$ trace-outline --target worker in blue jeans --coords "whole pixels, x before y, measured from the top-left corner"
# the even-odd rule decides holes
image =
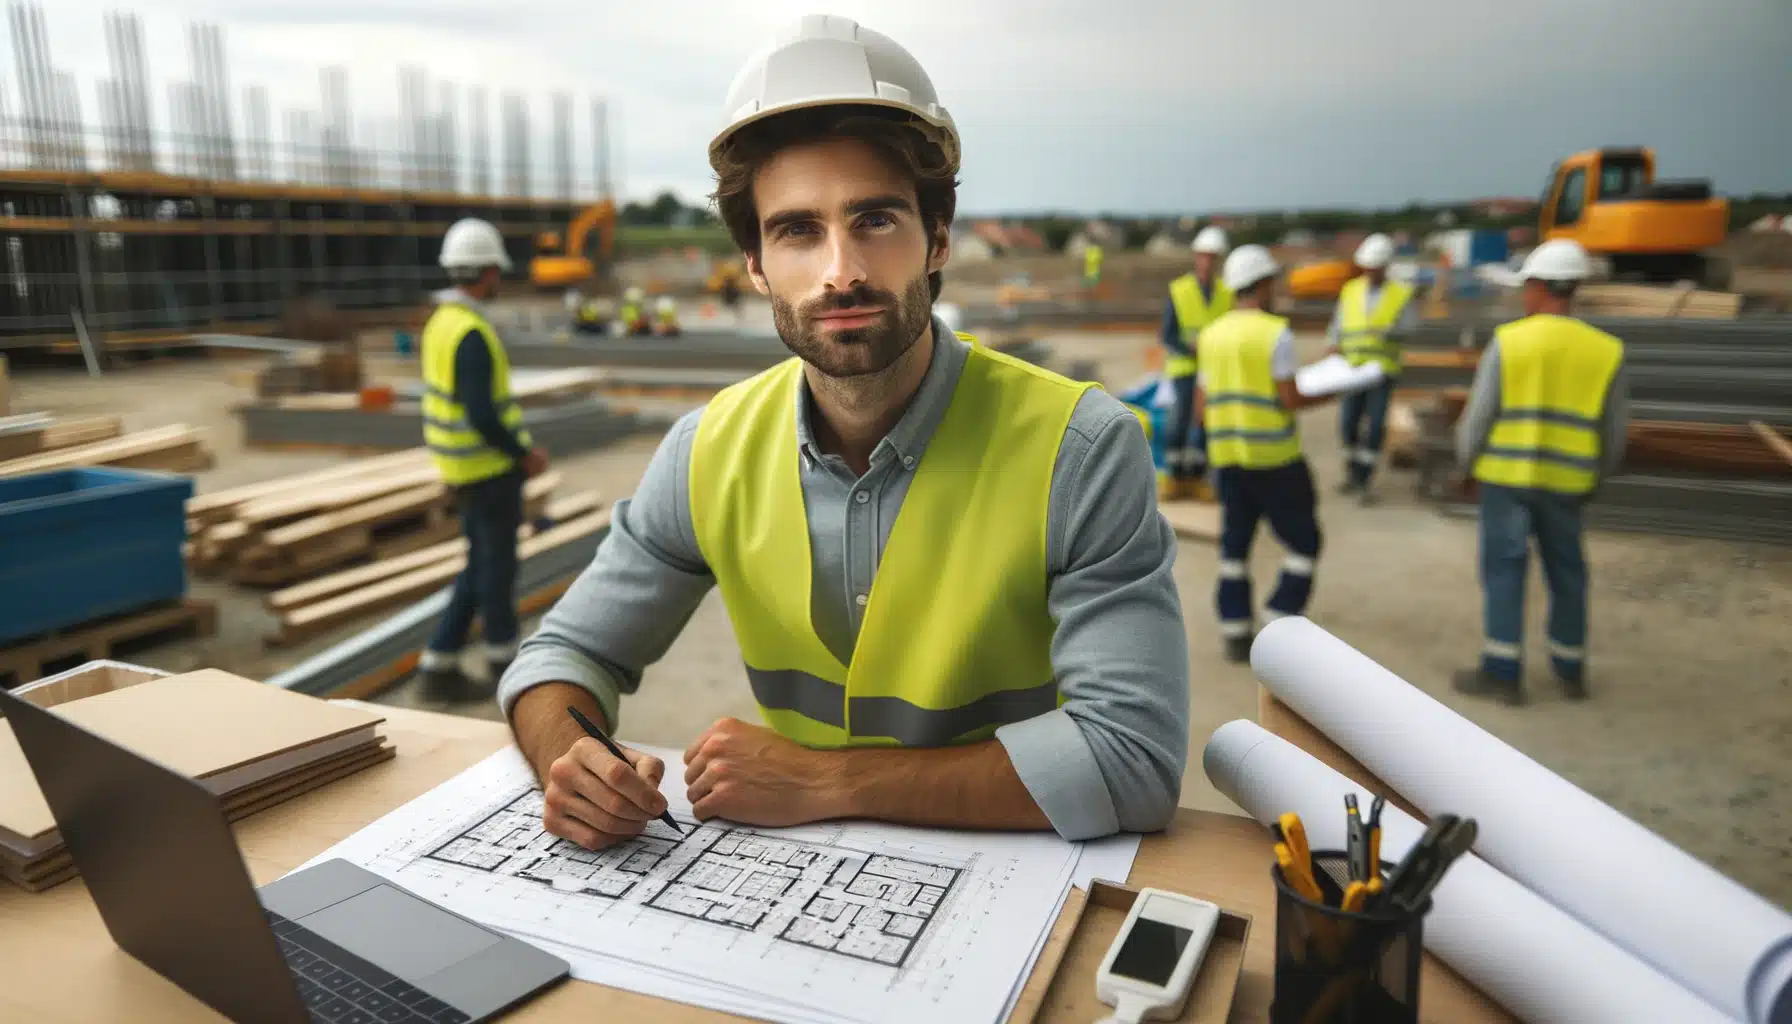
[[[1376,501],[1369,487],[1384,442],[1388,407],[1402,368],[1400,342],[1414,324],[1414,290],[1410,284],[1388,278],[1388,267],[1396,247],[1388,235],[1376,233],[1363,240],[1352,259],[1360,273],[1342,288],[1327,334],[1328,351],[1340,355],[1354,367],[1372,363],[1380,365],[1384,378],[1374,387],[1345,396],[1340,405],[1340,436],[1346,456],[1345,478],[1338,490],[1342,494],[1356,493],[1364,506]]]
[[[511,266],[501,236],[489,222],[471,218],[453,224],[444,239],[440,260],[454,286],[443,293],[422,334],[424,442],[457,507],[467,545],[467,564],[455,581],[444,613],[418,664],[429,696],[450,700],[478,698],[462,670],[462,652],[476,614],[483,617],[485,669],[492,691],[517,652],[518,630],[515,596],[518,532],[523,520],[523,482],[546,468],[546,453],[534,446],[512,393],[507,353],[483,306],[497,291],[503,270]]]
[[[1586,253],[1577,243],[1557,239],[1537,247],[1520,268],[1526,317],[1498,328],[1482,356],[1457,438],[1459,460],[1480,484],[1480,573],[1485,599],[1484,638],[1479,665],[1455,673],[1454,687],[1466,694],[1522,704],[1523,618],[1530,541],[1535,540],[1549,594],[1547,629],[1552,670],[1567,698],[1586,698],[1588,575],[1582,540],[1583,508],[1603,479],[1618,468],[1624,451],[1629,416],[1621,341],[1568,315],[1573,291],[1592,269]]]

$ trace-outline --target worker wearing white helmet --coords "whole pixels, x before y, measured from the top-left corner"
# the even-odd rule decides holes
[[[1326,336],[1330,350],[1341,353],[1354,367],[1373,362],[1381,366],[1383,377],[1375,386],[1344,395],[1340,408],[1340,433],[1346,459],[1340,493],[1358,493],[1364,505],[1374,500],[1369,487],[1384,441],[1388,408],[1401,371],[1399,338],[1413,326],[1415,307],[1411,285],[1387,279],[1387,267],[1394,253],[1394,243],[1386,234],[1375,233],[1362,240],[1352,260],[1361,273],[1344,285]]]
[[[1151,454],[1140,421],[1113,396],[958,337],[931,313],[947,260],[960,160],[959,134],[925,70],[893,40],[841,17],[808,16],[793,24],[734,78],[710,152],[718,208],[793,359],[724,390],[672,428],[589,568],[529,641],[499,694],[521,747],[544,781],[544,828],[592,848],[637,834],[663,807],[658,759],[627,753],[625,765],[566,725],[569,704],[614,729],[620,695],[664,652],[714,583],[727,607],[764,726],[723,718],[689,742],[683,783],[695,817],[776,826],[847,816],[976,829],[1053,829],[1070,839],[1163,827],[1174,814],[1187,748],[1187,643],[1172,574],[1176,541],[1157,510]]]
[[[1226,257],[1222,281],[1233,292],[1233,309],[1214,320],[1200,335],[1196,403],[1205,427],[1209,463],[1221,509],[1220,555],[1215,604],[1227,657],[1234,662],[1247,662],[1255,628],[1249,558],[1259,520],[1266,520],[1285,549],[1284,563],[1266,608],[1271,617],[1302,614],[1310,597],[1315,566],[1321,545],[1313,483],[1296,428],[1295,412],[1325,399],[1308,399],[1296,389],[1297,354],[1288,320],[1272,312],[1276,285],[1282,268],[1262,245],[1243,245]]]
[[[661,296],[654,302],[654,319],[653,330],[656,335],[669,337],[679,335],[681,331],[678,319],[676,302],[672,296]]]
[[[426,689],[443,700],[471,697],[470,682],[461,672],[461,656],[475,615],[483,618],[486,678],[494,685],[514,656],[518,628],[513,586],[517,568],[516,535],[523,518],[523,480],[545,469],[546,453],[534,446],[519,405],[512,398],[508,352],[488,316],[485,304],[496,296],[502,273],[513,266],[500,233],[490,222],[470,217],[454,223],[444,236],[438,261],[452,282],[421,332],[423,439],[442,478],[454,493],[468,545],[466,567],[456,579],[447,606],[419,662]]]
[[[1202,229],[1192,241],[1193,271],[1172,280],[1159,338],[1166,352],[1165,371],[1175,393],[1175,409],[1165,445],[1165,472],[1160,475],[1160,499],[1206,498],[1209,494],[1202,478],[1207,466],[1204,432],[1194,412],[1194,380],[1198,364],[1195,342],[1201,330],[1232,307],[1232,292],[1219,277],[1219,263],[1230,245],[1223,229],[1211,225]]]
[[[639,286],[630,286],[624,289],[622,299],[618,312],[618,321],[624,334],[648,334],[651,329],[647,313],[645,290]]]
[[[1569,315],[1573,292],[1592,271],[1586,251],[1572,240],[1550,240],[1536,247],[1519,271],[1526,317],[1497,328],[1481,355],[1470,397],[1458,428],[1457,456],[1479,485],[1481,578],[1484,592],[1484,641],[1478,667],[1457,672],[1454,682],[1460,692],[1520,703],[1524,694],[1521,679],[1524,598],[1530,544],[1534,539],[1549,590],[1548,643],[1554,674],[1570,699],[1586,697],[1587,571],[1582,541],[1582,508],[1603,478],[1616,470],[1623,457],[1629,418],[1622,341]]]

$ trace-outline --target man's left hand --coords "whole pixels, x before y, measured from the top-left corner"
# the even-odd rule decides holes
[[[685,753],[687,793],[695,817],[703,821],[716,816],[744,824],[774,827],[805,823],[833,816],[830,798],[836,782],[831,769],[823,763],[829,754],[803,747],[767,729],[732,718],[719,719],[693,742]]]

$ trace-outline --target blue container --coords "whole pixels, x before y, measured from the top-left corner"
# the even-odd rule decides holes
[[[92,468],[67,470],[0,479],[0,643],[181,597],[186,593],[186,572],[182,551],[185,535],[185,502],[194,494],[188,478],[129,470]]]

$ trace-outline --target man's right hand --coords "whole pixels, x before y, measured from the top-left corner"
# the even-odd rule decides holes
[[[627,761],[616,758],[596,739],[584,735],[552,763],[545,775],[543,825],[547,831],[591,850],[600,850],[640,834],[648,823],[666,810],[667,802],[657,789],[665,767],[660,759],[619,746]]]
[[[522,465],[527,476],[531,478],[540,475],[548,466],[548,456],[545,449],[539,446],[530,450],[523,460]]]

